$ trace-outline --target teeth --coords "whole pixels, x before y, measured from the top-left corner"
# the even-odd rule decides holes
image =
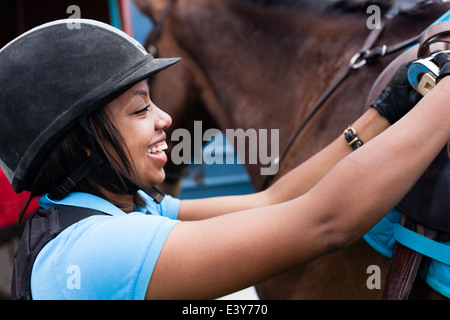
[[[163,151],[167,149],[168,147],[166,143],[165,142],[161,144],[156,147],[152,147],[150,150],[150,148],[146,151],[149,153],[155,153],[159,151]]]

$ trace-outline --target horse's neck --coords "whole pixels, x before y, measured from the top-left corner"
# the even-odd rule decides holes
[[[288,127],[292,127],[302,115],[305,109],[317,99],[318,92],[324,91],[331,80],[329,75],[339,71],[337,67],[348,61],[349,56],[358,50],[368,32],[365,24],[367,16],[358,14],[323,14],[296,9],[292,11],[285,7],[269,8],[260,7],[252,8],[235,4],[231,8],[223,4],[217,6],[217,12],[208,7],[209,11],[186,16],[186,23],[179,38],[185,48],[194,56],[219,102],[219,106],[215,107],[225,108],[232,126],[243,128],[249,126],[279,127],[282,123]],[[200,13],[202,25],[192,19],[197,18]],[[206,30],[204,21],[211,21]],[[292,108],[292,104],[297,104],[297,108]]]

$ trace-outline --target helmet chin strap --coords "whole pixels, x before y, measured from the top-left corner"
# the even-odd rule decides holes
[[[104,162],[104,158],[97,154],[94,154],[90,157],[82,164],[67,177],[62,181],[60,185],[50,192],[49,197],[55,200],[61,200],[66,197],[81,180],[96,166]]]
[[[119,190],[125,194],[130,194],[128,195],[134,194],[141,188],[124,176],[119,174],[113,168],[109,162],[104,161],[98,165],[100,170],[105,177],[108,177],[109,181],[113,183]]]
[[[137,191],[142,189],[144,191],[153,198],[154,201],[159,204],[163,199],[165,195],[164,193],[154,186],[148,189],[144,189],[138,186],[127,178],[123,176],[119,176],[109,163],[104,161],[98,165],[103,174],[108,177],[111,182],[117,186],[121,186],[121,191],[125,194],[130,194],[134,195]]]

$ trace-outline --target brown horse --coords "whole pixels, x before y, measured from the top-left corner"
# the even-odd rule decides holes
[[[335,1],[306,0],[302,1],[226,0],[176,0],[170,1],[134,0],[138,5],[157,25],[148,41],[155,41],[158,57],[183,57],[182,62],[155,77],[151,84],[151,93],[154,101],[174,117],[172,128],[191,128],[194,120],[203,120],[203,128],[212,127],[224,130],[230,128],[279,129],[280,152],[286,149],[289,139],[323,92],[329,87],[343,67],[347,66],[351,58],[362,47],[370,32],[367,26],[369,15],[366,10],[370,3],[361,0]],[[363,239],[341,251],[317,259],[301,267],[258,285],[257,290],[261,299],[379,299],[383,290],[368,289],[366,282],[369,276],[366,269],[372,265],[380,266],[383,284],[390,260],[371,249]],[[326,101],[305,127],[281,162],[276,179],[324,147],[359,116],[370,88],[379,74],[397,55],[393,54],[351,73]],[[394,44],[417,35],[449,9],[450,5],[439,1],[423,1],[411,8],[402,10],[387,22],[375,45]],[[440,296],[420,281],[416,281],[410,298],[434,298]],[[246,165],[255,190],[261,189],[267,176],[260,176],[260,165]],[[391,1],[375,1],[384,15]]]

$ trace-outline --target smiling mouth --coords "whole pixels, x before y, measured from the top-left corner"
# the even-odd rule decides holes
[[[150,146],[147,150],[147,153],[152,154],[154,154],[158,152],[163,152],[168,149],[167,143],[165,142],[163,142],[155,146],[151,147]]]

